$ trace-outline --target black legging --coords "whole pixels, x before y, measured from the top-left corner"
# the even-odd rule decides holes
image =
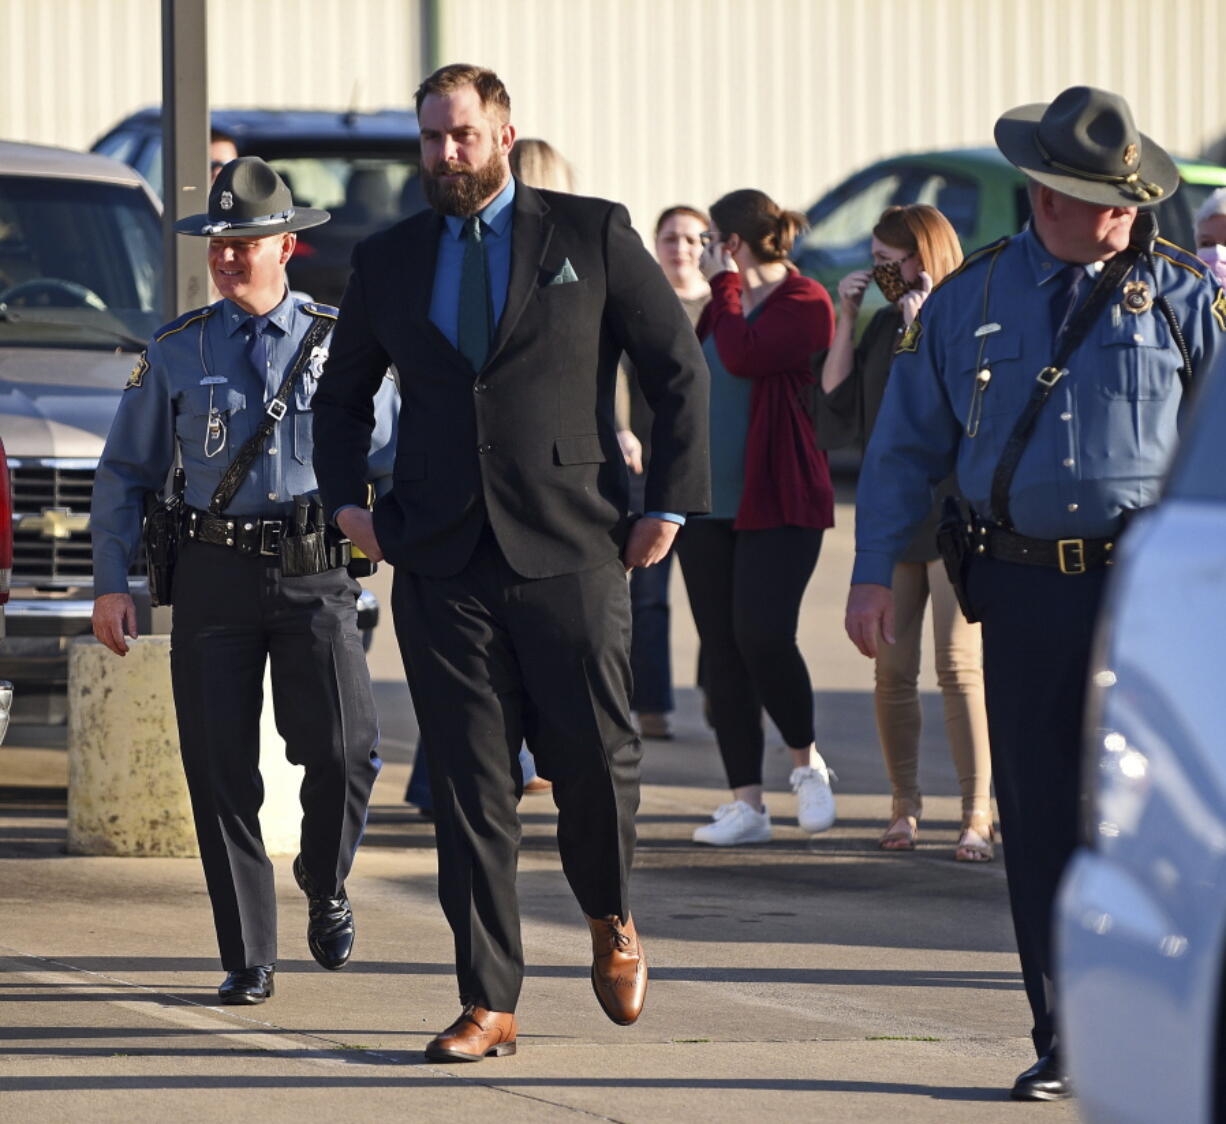
[[[812,681],[795,640],[802,596],[819,556],[823,531],[809,528],[785,527],[755,531],[734,531],[730,519],[691,518],[679,536],[677,548],[702,648],[703,684],[730,788],[761,784],[764,743],[761,714],[764,707],[790,748],[804,748],[814,741]]]

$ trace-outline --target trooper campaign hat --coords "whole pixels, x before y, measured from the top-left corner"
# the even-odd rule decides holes
[[[1020,106],[1004,114],[995,125],[995,143],[1007,159],[1030,178],[1062,194],[1100,206],[1151,207],[1172,195],[1180,184],[1179,171],[1169,155],[1150,138],[1137,131],[1128,103],[1117,94],[1086,85],[1068,88],[1049,104],[1038,103]]]
[[[230,161],[220,170],[210,190],[207,213],[190,216],[175,223],[175,230],[181,234],[213,238],[261,237],[298,231],[326,223],[332,216],[325,210],[295,206],[289,189],[275,170],[259,157],[247,156]]]

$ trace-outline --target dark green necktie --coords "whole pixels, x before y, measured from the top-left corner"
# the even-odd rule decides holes
[[[480,371],[488,355],[491,338],[492,313],[487,264],[480,219],[474,215],[466,219],[463,231],[465,243],[460,284],[457,334],[459,351],[468,360],[475,371]]]

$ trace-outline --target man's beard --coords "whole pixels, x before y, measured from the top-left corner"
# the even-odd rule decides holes
[[[506,164],[500,153],[494,152],[484,166],[475,169],[460,162],[439,162],[432,171],[423,165],[421,173],[423,192],[428,203],[435,211],[445,215],[467,217],[475,214],[490,197],[497,193],[506,176]],[[446,183],[439,177],[444,174],[456,174],[458,178]]]

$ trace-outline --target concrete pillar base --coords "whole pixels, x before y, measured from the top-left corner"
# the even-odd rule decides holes
[[[198,856],[191,808],[181,761],[169,667],[170,637],[158,634],[129,641],[130,653],[121,660],[91,637],[77,638],[70,647],[68,687],[68,852],[78,854],[140,856]],[[261,770],[266,794],[259,818],[267,852],[271,855],[298,853],[301,822],[299,791],[304,770],[289,763],[273,720],[267,671],[264,686],[266,703],[261,722]]]

